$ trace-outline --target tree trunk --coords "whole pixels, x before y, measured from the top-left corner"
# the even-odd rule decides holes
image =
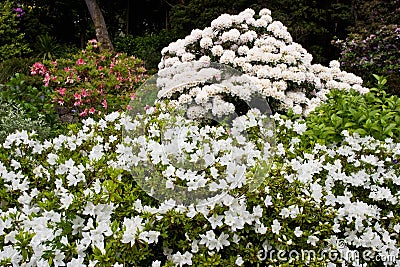
[[[107,49],[113,51],[114,49],[108,33],[105,21],[100,8],[97,2],[97,0],[85,0],[87,6],[94,24],[96,32],[96,37],[97,39],[101,44],[100,50]]]

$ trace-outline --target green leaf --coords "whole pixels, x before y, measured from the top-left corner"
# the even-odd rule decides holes
[[[363,136],[366,135],[367,135],[367,133],[364,129],[360,128],[358,130],[357,128],[354,132],[358,134]]]
[[[365,114],[364,114],[360,116],[358,120],[358,123],[360,123],[366,119],[367,118]]]
[[[342,124],[343,119],[338,116],[335,114],[334,113],[331,117],[331,120],[334,126],[337,128]]]
[[[396,123],[393,123],[389,124],[389,125],[385,127],[383,132],[384,134],[388,134],[393,129],[397,126]]]
[[[344,128],[349,128],[358,124],[355,123],[353,122],[346,122],[344,126]]]

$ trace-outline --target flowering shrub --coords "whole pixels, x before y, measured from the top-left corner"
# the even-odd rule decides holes
[[[326,99],[326,93],[333,89],[353,89],[363,93],[368,90],[361,86],[362,80],[353,74],[341,71],[337,61],[332,61],[329,68],[318,64],[311,64],[312,56],[298,44],[292,41],[292,38],[282,23],[271,18],[269,10],[263,8],[257,16],[250,8],[237,15],[222,15],[211,23],[211,27],[207,27],[203,30],[193,30],[191,35],[172,43],[162,50],[163,57],[159,65],[160,70],[186,62],[197,60],[208,62],[217,62],[231,66],[249,75],[257,78],[262,87],[262,95],[267,98],[274,111],[284,111],[292,108],[298,114],[307,114]]]
[[[366,29],[361,30],[357,33],[350,34],[345,40],[337,40],[333,43],[341,49],[341,56],[340,60],[343,67],[348,70],[351,70],[358,75],[362,76],[370,84],[375,81],[370,73],[382,75],[390,75],[391,80],[395,81],[391,86],[394,92],[400,93],[398,83],[400,76],[400,27],[396,24],[390,24],[388,25],[383,25],[378,29],[372,33]]]
[[[46,61],[43,63],[36,62],[32,67],[31,74],[42,76],[44,85],[53,89],[54,93],[53,101],[82,117],[92,114],[98,115],[107,111],[111,111],[125,108],[130,98],[134,97],[134,89],[143,81],[146,76],[142,61],[133,57],[129,57],[125,54],[119,53],[115,55],[107,51],[99,53],[97,40],[90,40],[86,49],[68,59],[61,59],[54,61]]]
[[[121,139],[121,128],[132,129],[141,123],[165,124],[161,117],[152,113],[146,119],[134,121],[118,113],[112,113],[97,122],[91,119],[83,120],[83,128],[42,143],[25,131],[9,135],[1,147],[0,175],[1,179],[1,211],[0,260],[1,264],[49,266],[121,266],[125,265],[146,266],[239,266],[243,265],[302,266],[320,266],[325,262],[346,262],[347,266],[357,266],[356,258],[345,259],[348,251],[371,251],[383,258],[390,255],[398,258],[400,220],[398,207],[400,144],[388,139],[383,142],[367,137],[346,134],[341,145],[328,147],[303,143],[300,138],[306,129],[304,120],[284,120],[274,115],[278,133],[277,153],[272,166],[265,174],[266,180],[256,191],[245,190],[247,180],[252,178],[251,168],[247,168],[243,188],[235,187],[222,197],[203,205],[176,206],[172,200],[156,201],[139,188],[129,173],[129,166],[148,153],[154,161],[158,156],[150,137],[135,140]],[[288,257],[284,262],[277,251],[302,251],[310,250],[320,253],[335,252],[336,257],[316,258]],[[133,154],[134,143],[141,144],[146,154]],[[220,152],[219,163],[223,164],[224,153],[233,153],[228,150]],[[227,168],[228,177],[235,174],[235,169]],[[185,174],[174,173],[177,177]]]

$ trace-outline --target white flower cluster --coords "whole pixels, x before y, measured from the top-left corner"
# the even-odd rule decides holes
[[[336,61],[332,61],[328,67],[311,63],[312,57],[302,46],[294,42],[287,29],[281,22],[272,20],[270,11],[266,9],[261,10],[257,17],[253,10],[247,9],[236,16],[225,14],[214,20],[211,25],[203,30],[193,30],[191,34],[184,38],[172,43],[162,50],[162,58],[158,68],[162,71],[191,61],[214,62],[228,65],[255,78],[261,87],[261,93],[264,97],[276,100],[279,105],[273,108],[285,110],[292,108],[297,113],[306,115],[327,98],[326,94],[332,89],[354,90],[364,93],[369,90],[362,87],[362,79],[352,74],[340,70],[340,64]],[[241,94],[251,95],[253,92],[241,92]]]
[[[387,259],[389,265],[399,263],[399,233],[400,225],[396,223],[394,218],[399,218],[398,210],[382,209],[381,204],[397,206],[400,202],[400,197],[398,190],[400,183],[400,175],[398,166],[398,160],[400,156],[400,145],[389,138],[382,142],[369,136],[361,137],[357,134],[351,135],[344,130],[345,139],[340,146],[327,147],[318,144],[308,153],[292,159],[287,163],[294,172],[286,177],[290,180],[296,180],[309,185],[307,192],[318,204],[337,209],[337,214],[334,220],[333,230],[335,234],[331,237],[332,245],[337,245],[334,241],[340,239],[345,241],[347,251],[341,251],[344,255],[351,252],[356,253],[361,248],[377,252],[376,258]],[[293,206],[281,210],[281,216],[287,217],[300,212],[299,207]],[[296,126],[279,119],[278,123],[294,130]],[[314,177],[323,177],[323,181],[319,181]],[[365,195],[365,199],[360,199],[360,195]],[[297,142],[293,142],[291,146],[296,146]]]
[[[196,201],[191,197],[189,203],[198,202],[216,201],[229,191],[243,186],[250,183],[246,181],[248,170],[255,167],[263,161],[268,160],[272,154],[273,148],[268,141],[272,139],[274,133],[269,116],[260,114],[259,110],[251,110],[245,115],[235,118],[231,123],[232,127],[227,128],[222,125],[216,126],[200,126],[197,122],[174,113],[164,105],[159,105],[154,115],[157,119],[152,118],[153,114],[137,115],[135,127],[125,138],[125,144],[119,144],[116,151],[117,155],[117,166],[128,171],[134,168],[137,173],[148,173],[150,177],[146,176],[139,180],[142,186],[155,197],[165,200],[173,197],[179,205],[187,202],[181,194],[186,196],[192,192],[195,197]],[[247,134],[247,130],[253,127],[259,127],[260,134],[259,139],[251,139]],[[216,106],[223,107],[224,102]],[[162,176],[156,176],[162,170]],[[184,184],[187,188],[178,185]]]
[[[187,62],[158,71],[156,82],[157,88],[159,88],[158,97],[159,100],[171,99],[177,95],[169,104],[175,106],[187,111],[188,118],[193,119],[208,117],[219,117],[228,116],[235,113],[235,105],[222,97],[227,96],[235,97],[249,104],[254,97],[261,94],[262,88],[253,77],[241,73],[233,68],[219,64],[201,61]]]
[[[244,264],[254,253],[249,248],[268,242],[274,246],[290,248],[296,244],[313,247],[330,238],[333,249],[338,239],[344,239],[351,250],[368,249],[379,254],[382,258],[390,256],[396,261],[384,263],[388,265],[399,265],[399,252],[400,216],[398,211],[400,180],[400,144],[390,139],[381,142],[368,137],[347,134],[342,144],[329,147],[316,144],[307,151],[302,150],[298,136],[277,145],[279,152],[270,171],[263,174],[270,178],[254,192],[241,194],[257,171],[254,168],[262,157],[269,157],[261,148],[255,149],[260,143],[240,140],[239,134],[259,124],[257,113],[253,111],[233,122],[234,137],[219,127],[182,127],[180,149],[191,156],[183,160],[195,162],[199,158],[206,159],[204,170],[183,171],[172,156],[179,159],[174,136],[174,127],[162,126],[172,118],[162,112],[157,115],[158,124],[151,120],[153,113],[133,121],[115,112],[96,122],[91,119],[86,120],[81,130],[41,143],[26,132],[17,132],[9,136],[0,148],[6,157],[2,157],[0,163],[0,189],[4,194],[0,203],[0,262],[18,266],[81,266],[137,264],[134,260],[144,259],[149,267],[170,264],[177,266],[195,266],[203,255],[216,255],[232,266]],[[130,176],[124,178],[124,169],[130,170],[144,161],[160,168],[165,178],[175,184],[177,180],[185,181],[196,190],[205,184],[214,189],[225,188],[226,194],[213,200],[187,206],[180,205],[179,200],[167,200],[154,204],[139,193],[131,200],[131,192],[125,191],[118,195],[119,191],[132,190],[134,183]],[[281,136],[295,131],[300,135],[306,130],[302,121],[286,121],[274,115]],[[118,132],[122,129],[138,130],[145,124],[149,134],[121,138]],[[357,266],[356,259],[343,259],[345,266]],[[126,259],[111,259],[107,255],[117,256],[127,251]],[[165,141],[164,148],[154,140],[162,134]],[[226,255],[228,251],[240,251],[240,256]],[[191,224],[186,230],[180,228],[182,222]],[[164,240],[171,237],[174,244]],[[97,260],[91,260],[95,252]],[[232,146],[235,141],[240,145]]]

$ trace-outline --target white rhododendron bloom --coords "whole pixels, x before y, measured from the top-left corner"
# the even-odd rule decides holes
[[[362,81],[358,76],[340,70],[340,65],[338,61],[332,61],[327,68],[318,64],[312,64],[312,56],[299,44],[295,43],[284,25],[279,21],[275,21],[270,17],[271,13],[268,9],[264,9],[259,12],[260,18],[255,19],[255,11],[248,9],[237,15],[223,14],[212,22],[210,27],[200,30],[196,30],[196,36],[203,36],[190,43],[179,41],[172,43],[161,52],[163,56],[160,65],[160,70],[185,62],[198,60],[203,56],[208,56],[212,62],[217,62],[231,66],[245,73],[258,78],[260,85],[264,85],[262,91],[264,97],[277,100],[277,103],[271,103],[274,111],[293,109],[298,114],[308,115],[318,105],[314,104],[325,100],[325,95],[332,89],[348,90],[353,89],[362,93],[368,92],[368,89],[361,87]],[[271,90],[267,83],[284,82],[286,86],[280,86],[275,90]],[[303,98],[293,98],[289,96],[294,93],[303,95]],[[185,53],[189,53],[195,57],[188,57]],[[180,55],[176,51],[186,51]],[[282,94],[274,93],[281,90]]]

